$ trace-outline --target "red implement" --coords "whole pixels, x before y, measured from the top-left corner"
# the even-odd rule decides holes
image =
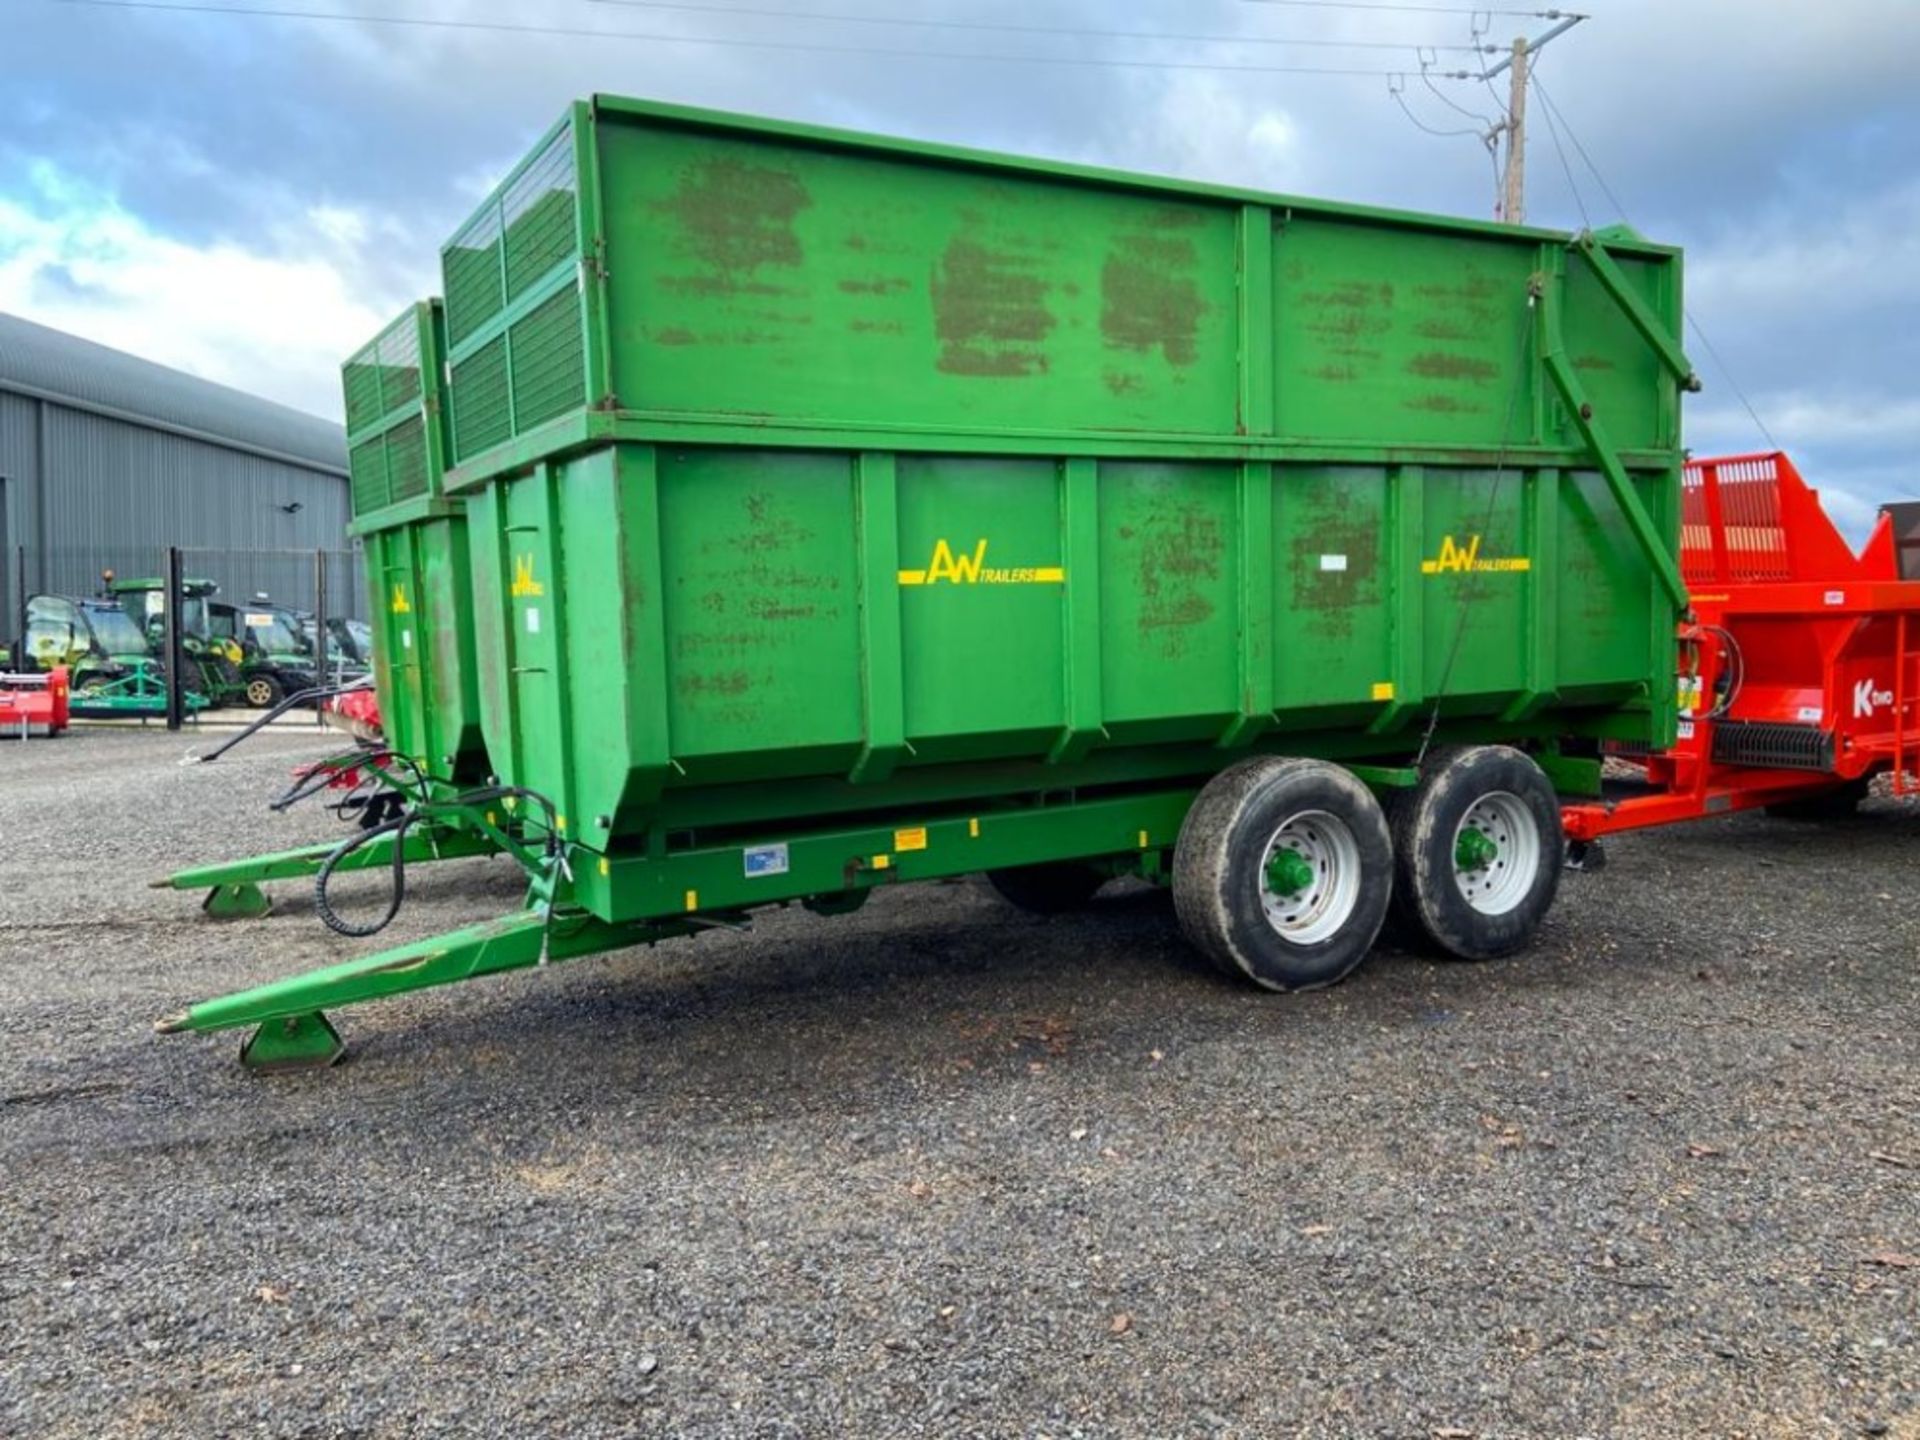
[[[1765,806],[1851,808],[1875,774],[1890,773],[1896,793],[1910,793],[1920,736],[1914,709],[1920,686],[1920,580],[1903,580],[1892,516],[1883,512],[1863,551],[1855,555],[1786,455],[1779,452],[1694,461],[1687,466],[1683,494],[1682,564],[1693,615],[1679,630],[1681,720],[1674,748],[1646,757],[1647,788],[1628,797],[1564,807],[1567,837],[1578,845],[1610,833]]]
[[[69,672],[64,666],[43,674],[0,674],[0,735],[25,738],[35,733],[52,738],[67,729],[69,722]]]

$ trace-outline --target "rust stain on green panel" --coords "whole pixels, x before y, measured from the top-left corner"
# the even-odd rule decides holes
[[[1207,308],[1193,275],[1198,261],[1194,241],[1185,236],[1148,233],[1118,235],[1103,265],[1101,276],[1101,330],[1109,346],[1146,352],[1157,348],[1169,365],[1190,366],[1197,357],[1197,339],[1201,318]]]
[[[1143,642],[1157,638],[1163,655],[1176,656],[1184,649],[1182,630],[1211,620],[1217,608],[1201,588],[1203,582],[1218,582],[1226,543],[1218,516],[1199,504],[1171,504],[1150,514],[1141,528],[1138,565],[1139,606],[1138,629]]]
[[[1434,351],[1416,355],[1407,364],[1408,372],[1424,378],[1442,380],[1463,380],[1476,385],[1483,385],[1498,377],[1498,367],[1491,362],[1473,356]]]
[[[800,268],[805,258],[795,227],[796,218],[813,203],[803,184],[790,172],[725,156],[716,156],[693,163],[682,174],[675,193],[655,205],[674,218],[687,251],[708,267],[705,275],[673,277],[675,286],[697,293],[785,293],[780,288],[745,278],[763,267]]]
[[[949,242],[933,274],[931,287],[936,333],[942,346],[937,368],[947,373],[987,377],[1017,378],[1046,372],[1050,361],[1040,346],[1058,323],[1046,304],[1048,283],[1038,271],[1037,259],[1013,250],[991,248],[962,236]]]

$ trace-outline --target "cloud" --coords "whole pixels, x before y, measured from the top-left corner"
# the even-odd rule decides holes
[[[340,418],[338,367],[348,353],[373,335],[410,295],[368,296],[360,278],[373,270],[366,252],[393,239],[389,225],[337,204],[292,209],[254,247],[227,239],[195,244],[159,233],[105,191],[44,162],[31,168],[23,194],[0,198],[0,309],[330,418]],[[424,293],[431,281],[423,274],[412,293]]]

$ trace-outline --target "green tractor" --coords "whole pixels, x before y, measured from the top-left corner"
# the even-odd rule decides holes
[[[25,658],[42,671],[64,664],[70,671],[71,713],[76,716],[101,717],[166,714],[165,668],[139,627],[115,599],[83,599],[43,593],[29,598],[26,611]],[[183,702],[190,713],[208,705],[208,696],[190,682]]]
[[[279,704],[286,696],[313,689],[319,680],[313,651],[296,611],[275,604],[263,595],[258,595],[244,607],[213,599],[207,604],[208,622],[215,638],[239,645],[242,688],[247,705],[265,709]]]
[[[181,645],[194,686],[214,707],[246,703],[247,695],[242,668],[244,653],[237,639],[215,635],[208,606],[219,585],[207,579],[187,579],[182,582],[180,615]],[[164,650],[165,616],[165,582],[158,578],[115,579],[109,571],[104,588],[134,624],[142,630],[153,653]]]

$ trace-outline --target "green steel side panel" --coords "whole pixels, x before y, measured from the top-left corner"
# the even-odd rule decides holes
[[[436,778],[469,780],[486,774],[474,660],[474,625],[464,501],[445,498],[443,480],[448,458],[444,383],[445,317],[438,300],[412,305],[345,366],[354,520],[352,528],[364,547],[374,642],[373,670],[384,735],[393,749]]]
[[[1241,559],[1237,538],[1240,472],[1237,466],[1114,461],[1099,466],[1099,613],[1103,632],[1101,715],[1111,739],[1139,741],[1212,739],[1239,708],[1240,666],[1236,638]],[[1182,695],[1191,714],[1170,719],[1166,702],[1169,695]]]
[[[931,760],[998,754],[1038,745],[1065,724],[1064,576],[1060,486],[1056,463],[1036,459],[906,456],[899,458],[899,564],[905,733],[915,755]]]
[[[1575,257],[1567,258],[1563,312],[1564,337],[1570,361],[1597,413],[1604,418],[1612,441],[1624,449],[1676,448],[1680,439],[1676,388],[1658,353],[1641,339],[1628,315],[1611,298],[1590,267]],[[1678,316],[1677,266],[1622,258],[1617,265],[1636,293],[1657,315]],[[1554,405],[1560,428],[1551,438],[1561,444],[1578,444],[1578,436],[1561,406]]]
[[[1388,571],[1386,515],[1387,477],[1382,467],[1289,466],[1272,503],[1273,664],[1272,693],[1274,709],[1307,711],[1372,702],[1376,686],[1390,680],[1389,621],[1404,590],[1418,584],[1418,577]]]
[[[1541,287],[1563,288],[1564,347],[1621,451],[1673,453],[1678,445],[1677,335],[1679,319],[1678,253],[1610,231],[1601,254],[1571,236],[1102,172],[601,96],[572,108],[442,252],[452,347],[456,488],[577,447],[593,421],[643,441],[708,430],[701,440],[956,453],[1014,439],[1029,453],[1085,453],[1087,442],[1143,460],[1238,446],[1217,458],[1271,460],[1339,448],[1376,463],[1456,460],[1529,447],[1537,464],[1578,465],[1588,444],[1544,371],[1534,324]]]
[[[1398,763],[1417,748],[1435,703],[1442,737],[1660,736],[1672,623],[1599,475],[1548,468],[1180,463],[616,444],[487,482],[469,500],[478,700],[494,772],[554,797],[579,841],[600,849],[658,825],[804,821],[824,810],[913,804],[966,780],[1007,795],[1207,773],[1236,746]],[[1668,524],[1674,471],[1635,475],[1643,499]]]
[[[456,515],[373,531],[363,538],[376,646],[374,673],[384,736],[395,751],[410,758],[438,778],[469,778],[484,772],[473,649],[474,612],[472,608],[465,517]]]
[[[607,214],[615,393],[626,408],[858,419],[910,414],[920,424],[1232,432],[1235,428],[1235,212],[1219,207],[1056,186],[1040,180],[916,166],[898,158],[827,152],[738,137],[603,123],[598,128]]]
[[[811,751],[845,769],[860,732],[856,549],[848,543],[853,488],[845,455],[688,449],[663,453],[660,469],[661,557],[666,583],[661,599],[671,670],[666,692],[668,725],[681,759],[786,750],[801,764]]]
[[[1281,436],[1308,441],[1360,441],[1375,444],[1487,447],[1529,440],[1533,392],[1541,383],[1531,352],[1528,280],[1536,265],[1536,246],[1455,236],[1440,243],[1374,225],[1301,217],[1280,225],[1274,238],[1275,427]]]

